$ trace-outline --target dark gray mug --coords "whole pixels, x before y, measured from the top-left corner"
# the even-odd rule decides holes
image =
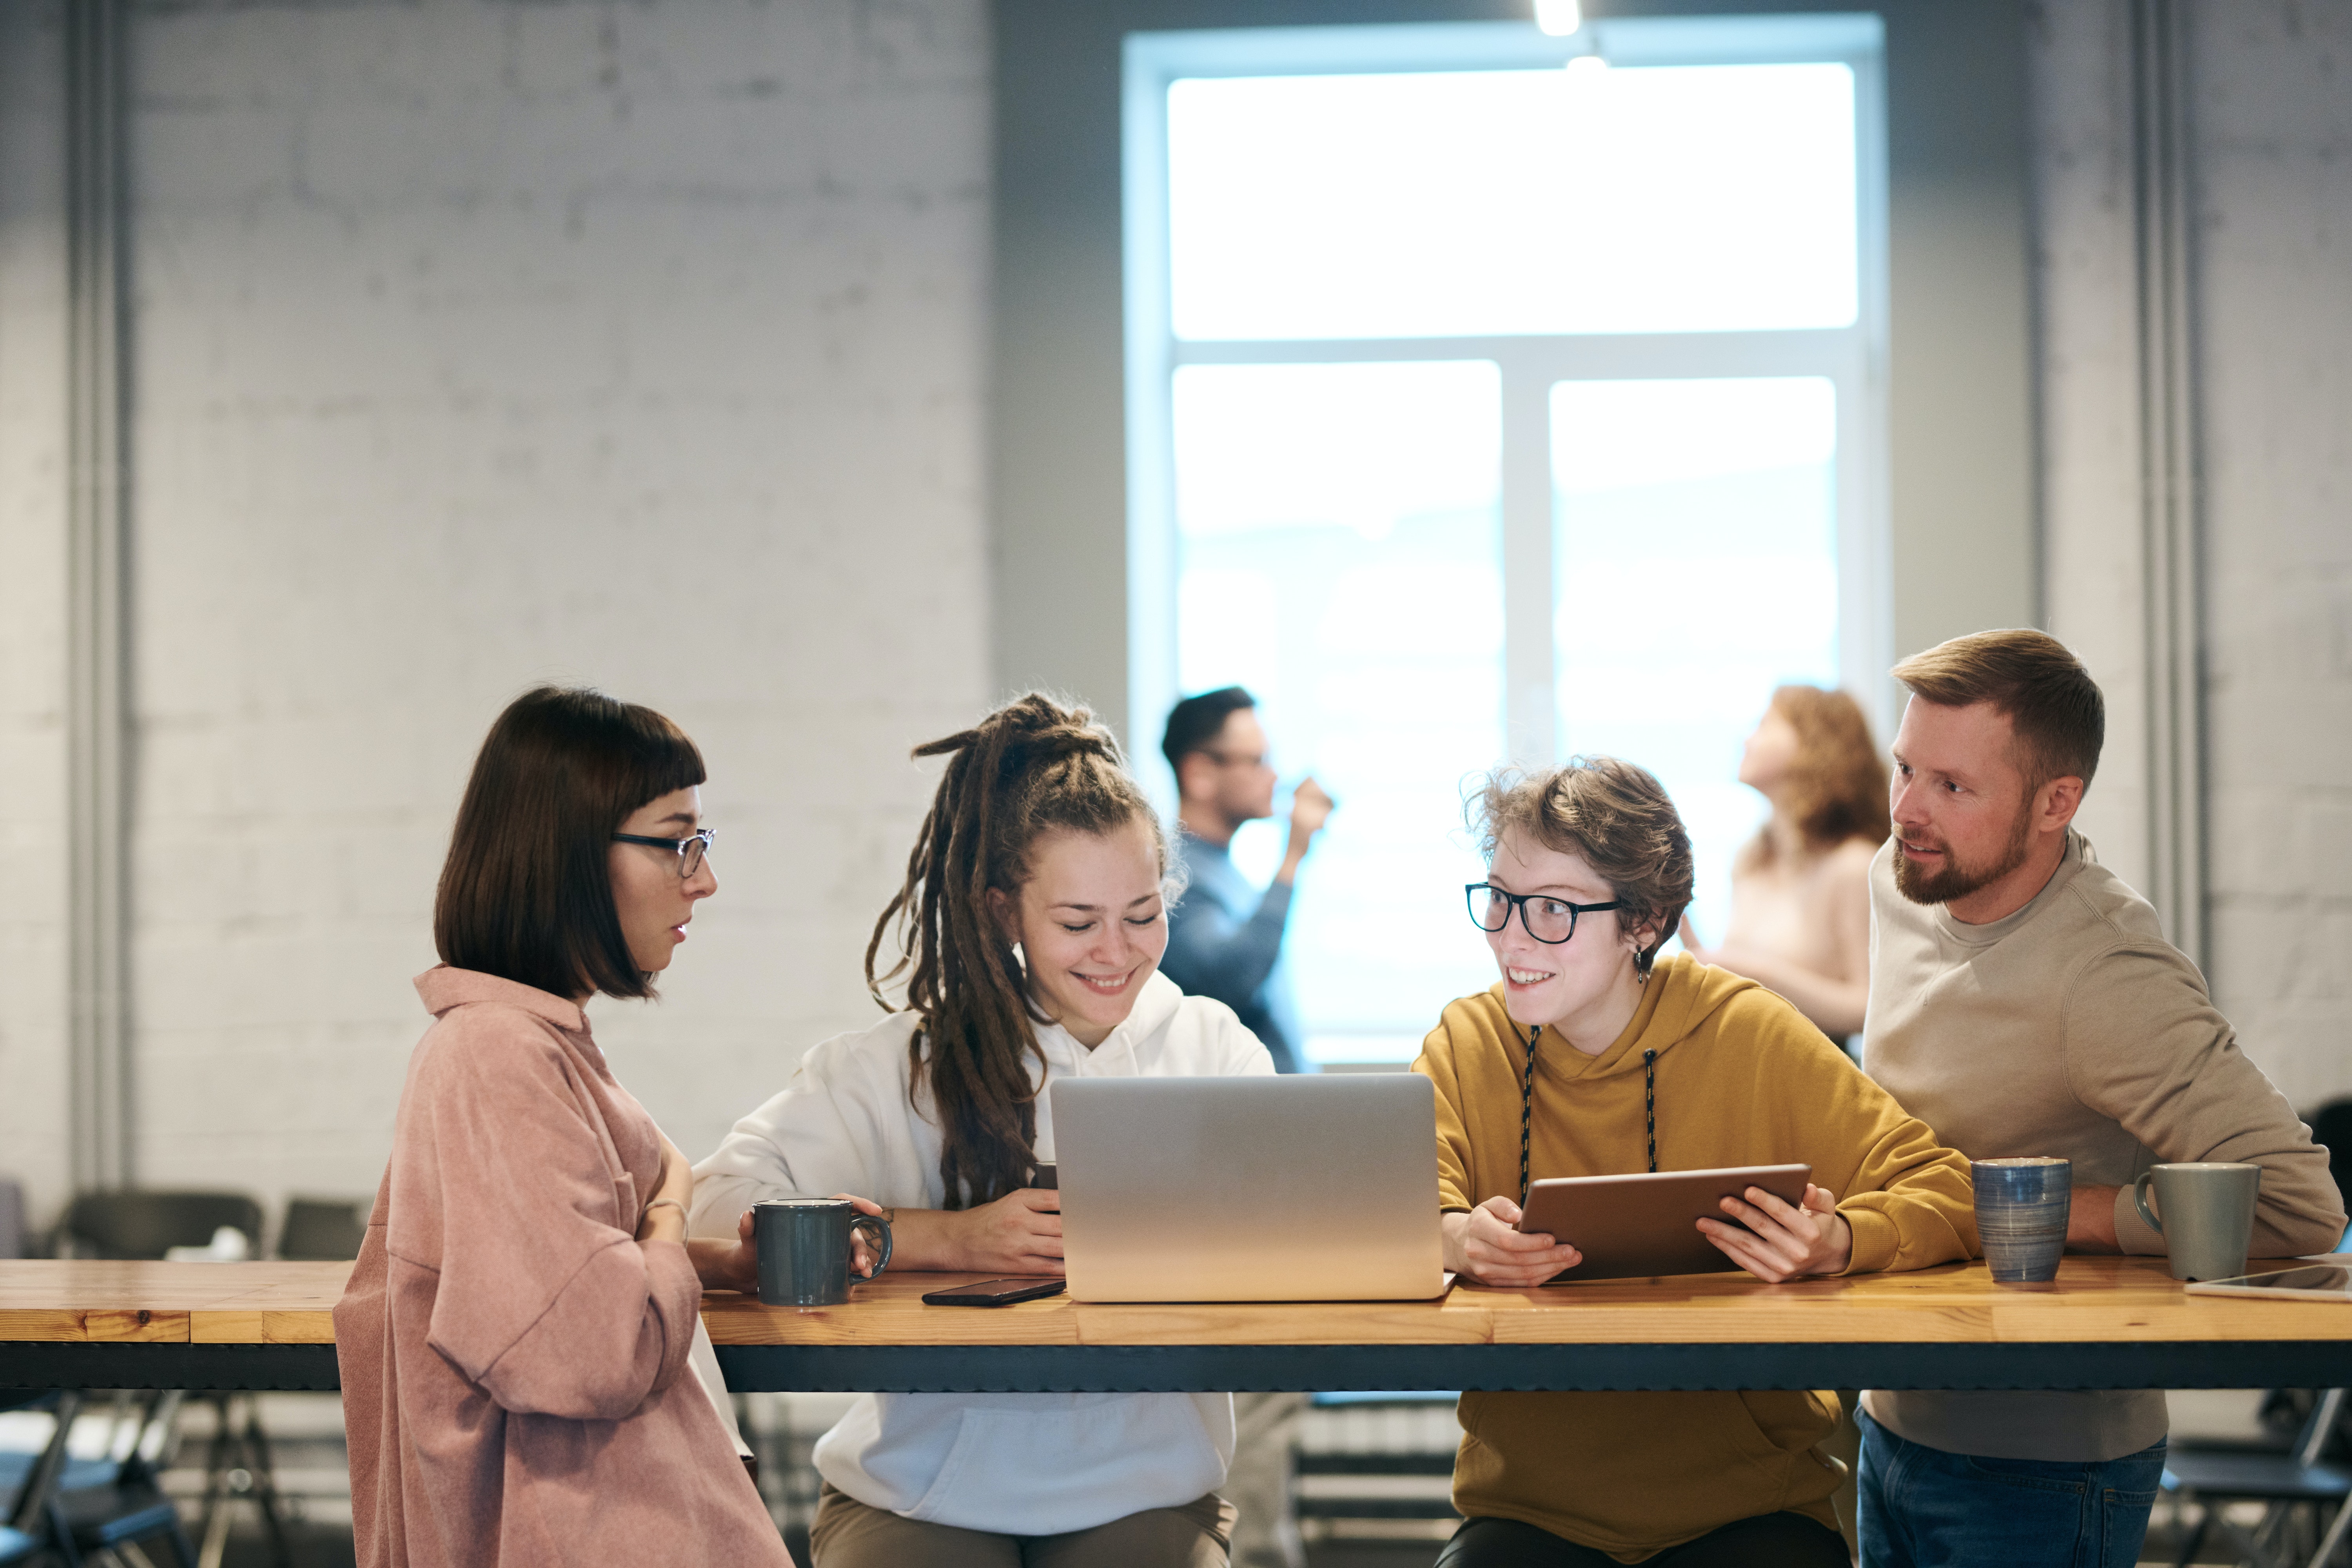
[[[805,1307],[843,1304],[849,1297],[853,1233],[867,1228],[877,1258],[869,1278],[887,1268],[893,1249],[890,1227],[881,1217],[861,1214],[848,1201],[837,1199],[780,1199],[761,1201],[752,1206],[760,1300],[767,1305]]]
[[[1975,1210],[1985,1257],[1996,1284],[2036,1283],[2054,1280],[2063,1250],[2071,1204],[2071,1161],[2051,1157],[2023,1157],[1974,1161],[1971,1167]]]
[[[2184,1280],[2210,1280],[2244,1276],[2263,1167],[2250,1163],[2202,1162],[2157,1164],[2133,1183],[2133,1200],[2143,1220],[2165,1237],[2173,1277]],[[2147,1188],[2153,1183],[2158,1207],[2149,1208]]]

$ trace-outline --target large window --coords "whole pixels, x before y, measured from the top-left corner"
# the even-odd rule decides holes
[[[1720,935],[1734,852],[1760,819],[1759,803],[1734,781],[1740,742],[1781,680],[1874,686],[1887,656],[1883,498],[1884,184],[1876,18],[1822,16],[1600,20],[1568,40],[1510,23],[1133,35],[1127,43],[1125,113],[1132,710],[1141,735],[1180,694],[1237,681],[1255,691],[1286,777],[1314,773],[1342,803],[1301,882],[1288,947],[1309,1058],[1325,1063],[1405,1058],[1444,999],[1492,983],[1491,963],[1459,900],[1481,866],[1462,821],[1465,784],[1491,765],[1607,751],[1656,771],[1681,805],[1699,851],[1698,926]],[[1246,828],[1234,847],[1243,868],[1268,874],[1282,847],[1280,822]]]

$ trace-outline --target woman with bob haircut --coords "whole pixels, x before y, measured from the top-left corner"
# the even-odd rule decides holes
[[[1223,1003],[1186,995],[1157,971],[1169,937],[1170,851],[1160,826],[1108,733],[1085,710],[1032,693],[913,754],[950,759],[899,889],[877,920],[865,959],[868,990],[890,1016],[872,1027],[809,1048],[785,1089],[743,1120],[697,1172],[697,1231],[726,1236],[750,1204],[771,1197],[847,1195],[893,1226],[893,1268],[1055,1276],[1064,1271],[1058,1194],[1032,1182],[1055,1153],[1047,1088],[1056,1078],[1271,1074],[1269,1053]],[[1233,1511],[1217,1495],[1234,1446],[1233,1405],[1227,1394],[885,1394],[864,1396],[814,1450],[824,1484],[810,1545],[820,1568],[1051,1564],[1055,1568],[1213,1568],[1226,1562]],[[905,973],[905,1006],[893,1010],[882,987]],[[886,941],[903,954],[885,973],[877,965]]]
[[[365,1568],[668,1563],[789,1565],[790,1559],[706,1389],[691,1372],[702,1282],[741,1288],[751,1279],[750,1249],[739,1242],[687,1242],[691,1168],[612,1072],[592,1037],[583,1006],[595,995],[650,998],[700,901],[716,890],[698,802],[705,765],[689,738],[660,714],[590,690],[540,688],[515,700],[492,725],[466,788],[436,896],[434,933],[442,963],[415,981],[432,1022],[412,1056],[394,1122],[392,1154],[349,1285],[334,1313],[352,1470],[356,1559]]]
[[[1493,1287],[1535,1287],[1582,1260],[1574,1238],[1516,1230],[1533,1179],[1803,1163],[1813,1171],[1800,1207],[1754,1187],[1696,1226],[1730,1261],[1766,1280],[1930,1266],[1973,1255],[1976,1240],[1969,1164],[1854,1067],[1793,1006],[1755,983],[1683,954],[1658,956],[1692,890],[1691,844],[1673,804],[1650,773],[1612,758],[1588,758],[1537,773],[1492,774],[1472,805],[1489,870],[1466,894],[1501,973],[1499,984],[1448,1005],[1413,1067],[1435,1085],[1444,1266]],[[1466,1520],[1439,1558],[1440,1568],[1596,1568],[1634,1563],[1702,1568],[1849,1568],[1832,1503],[1843,1469],[1815,1447],[1839,1422],[1832,1394],[1794,1393],[1473,1393],[1462,1396],[1454,1500]]]
[[[1861,1033],[1868,994],[1870,927],[1869,866],[1890,832],[1888,772],[1859,704],[1845,691],[1790,684],[1775,690],[1767,712],[1747,742],[1738,777],[1770,803],[1770,816],[1734,862],[1732,910],[1721,947],[1704,949],[1685,917],[1679,929],[1684,948],[1701,961],[1754,979],[1789,1000],[1834,1040]]]

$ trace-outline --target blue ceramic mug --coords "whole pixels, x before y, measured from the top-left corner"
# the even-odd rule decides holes
[[[1972,1165],[1974,1205],[1985,1257],[1996,1284],[2046,1283],[2055,1279],[2064,1247],[2071,1205],[2071,1161],[2050,1156],[1977,1160]]]

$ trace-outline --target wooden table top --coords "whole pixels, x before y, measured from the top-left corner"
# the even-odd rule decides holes
[[[2068,1258],[2052,1286],[1996,1287],[1982,1263],[1771,1286],[1735,1273],[1512,1291],[1458,1286],[1441,1300],[1423,1302],[1118,1304],[1074,1302],[1066,1296],[989,1310],[923,1306],[920,1294],[983,1275],[904,1272],[856,1287],[846,1306],[803,1310],[764,1307],[751,1298],[716,1291],[706,1298],[703,1317],[719,1345],[1088,1345],[2006,1343],[2352,1341],[2352,1302],[2217,1299],[2187,1295],[2158,1258]],[[171,1263],[0,1260],[0,1342],[331,1344],[332,1309],[349,1272],[348,1263]]]
[[[332,1343],[331,1312],[352,1269],[350,1262],[183,1263],[79,1260],[0,1260],[0,1342]]]

